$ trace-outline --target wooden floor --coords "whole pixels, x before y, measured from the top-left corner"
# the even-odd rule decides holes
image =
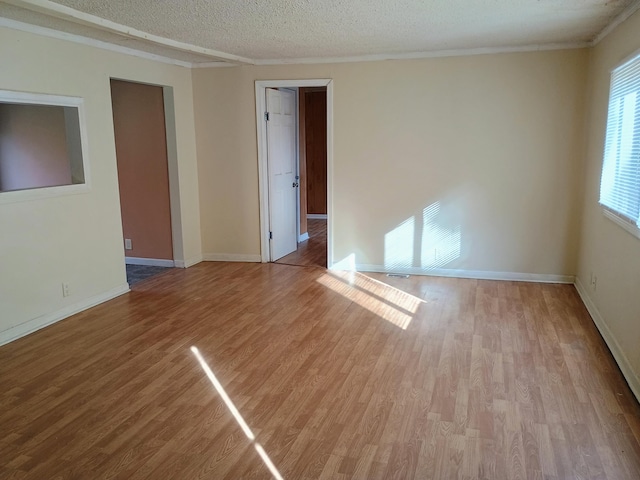
[[[317,219],[307,219],[309,239],[298,244],[297,250],[279,260],[275,263],[302,266],[313,266],[326,268],[327,264],[327,220]]]
[[[403,279],[270,264],[204,263],[188,269],[174,269],[137,285],[132,292],[0,348],[0,479],[248,479],[253,478],[326,479],[636,479],[640,478],[640,409],[572,286],[422,277]]]

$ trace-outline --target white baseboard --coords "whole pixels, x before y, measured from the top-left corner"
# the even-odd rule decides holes
[[[93,296],[52,313],[40,316],[0,332],[0,345],[3,345],[57,322],[75,314],[129,292],[129,284],[125,283],[106,292]]]
[[[235,262],[242,262],[257,263],[261,263],[262,260],[261,255],[257,254],[256,255],[246,254],[235,254],[213,253],[209,253],[207,254],[203,254],[204,261],[212,261]]]
[[[194,258],[186,260],[174,260],[175,267],[180,268],[188,268],[199,263],[203,261],[203,258],[200,256]]]
[[[306,232],[298,236],[298,243],[304,242],[310,238],[308,232]]]
[[[429,269],[417,267],[403,268],[387,268],[383,265],[355,264],[355,270],[365,272],[396,273],[413,275],[436,276],[475,279],[490,280],[517,281],[544,283],[552,283],[573,284],[575,280],[575,276],[570,275],[538,274],[511,272],[477,271],[457,269]]]
[[[166,267],[174,267],[176,263],[172,260],[147,258],[133,257],[125,257],[125,263],[131,265],[155,266]]]
[[[588,292],[578,278],[576,278],[575,285],[577,291],[589,313],[593,321],[611,352],[623,375],[636,398],[640,403],[640,376],[633,369],[628,359],[601,314],[588,294]]]
[[[310,220],[317,219],[322,219],[327,220],[327,214],[307,214],[307,219],[312,219]]]

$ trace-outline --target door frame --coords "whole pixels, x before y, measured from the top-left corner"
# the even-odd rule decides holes
[[[259,193],[260,203],[260,233],[261,259],[262,263],[271,262],[269,243],[269,226],[270,210],[268,180],[268,168],[266,123],[264,115],[266,111],[266,88],[319,87],[327,87],[327,105],[327,268],[330,269],[333,265],[333,131],[333,79],[306,79],[304,80],[255,80],[256,118],[258,157]]]

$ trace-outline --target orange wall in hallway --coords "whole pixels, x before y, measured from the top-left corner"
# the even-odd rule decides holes
[[[124,238],[132,240],[132,249],[125,252],[127,257],[134,257],[160,259],[173,259],[168,171],[163,94],[162,87],[134,83],[116,80],[111,80],[111,87],[120,197]]]

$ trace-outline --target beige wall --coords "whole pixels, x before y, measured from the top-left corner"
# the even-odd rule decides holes
[[[586,49],[432,59],[341,64],[199,69],[193,71],[203,247],[204,254],[260,254],[259,211],[254,80],[328,78],[334,80],[334,176],[333,180],[335,263],[354,253],[357,264],[439,268],[552,275],[575,274],[579,203],[582,142],[583,104],[588,54]],[[413,227],[396,229],[401,223],[413,219]],[[405,252],[412,245],[408,259]]]
[[[600,325],[601,329],[629,382],[635,390],[636,395],[640,397],[640,241],[604,216],[598,204],[609,91],[610,71],[621,63],[623,59],[640,50],[640,12],[637,12],[612,32],[591,51],[588,97],[588,121],[586,127],[586,147],[584,210],[577,275],[580,289],[587,295],[586,300]],[[591,272],[597,277],[595,291],[590,285]]]
[[[7,29],[0,27],[0,64],[11,67],[0,69],[0,89],[83,97],[85,102],[91,186],[88,193],[6,203],[6,193],[0,202],[0,343],[56,318],[59,314],[71,311],[121,289],[125,284],[124,253],[120,220],[116,163],[109,83],[110,77],[171,86],[175,94],[180,204],[185,257],[187,261],[199,259],[201,250],[191,71],[187,69]],[[62,298],[61,282],[69,282],[71,296]]]

